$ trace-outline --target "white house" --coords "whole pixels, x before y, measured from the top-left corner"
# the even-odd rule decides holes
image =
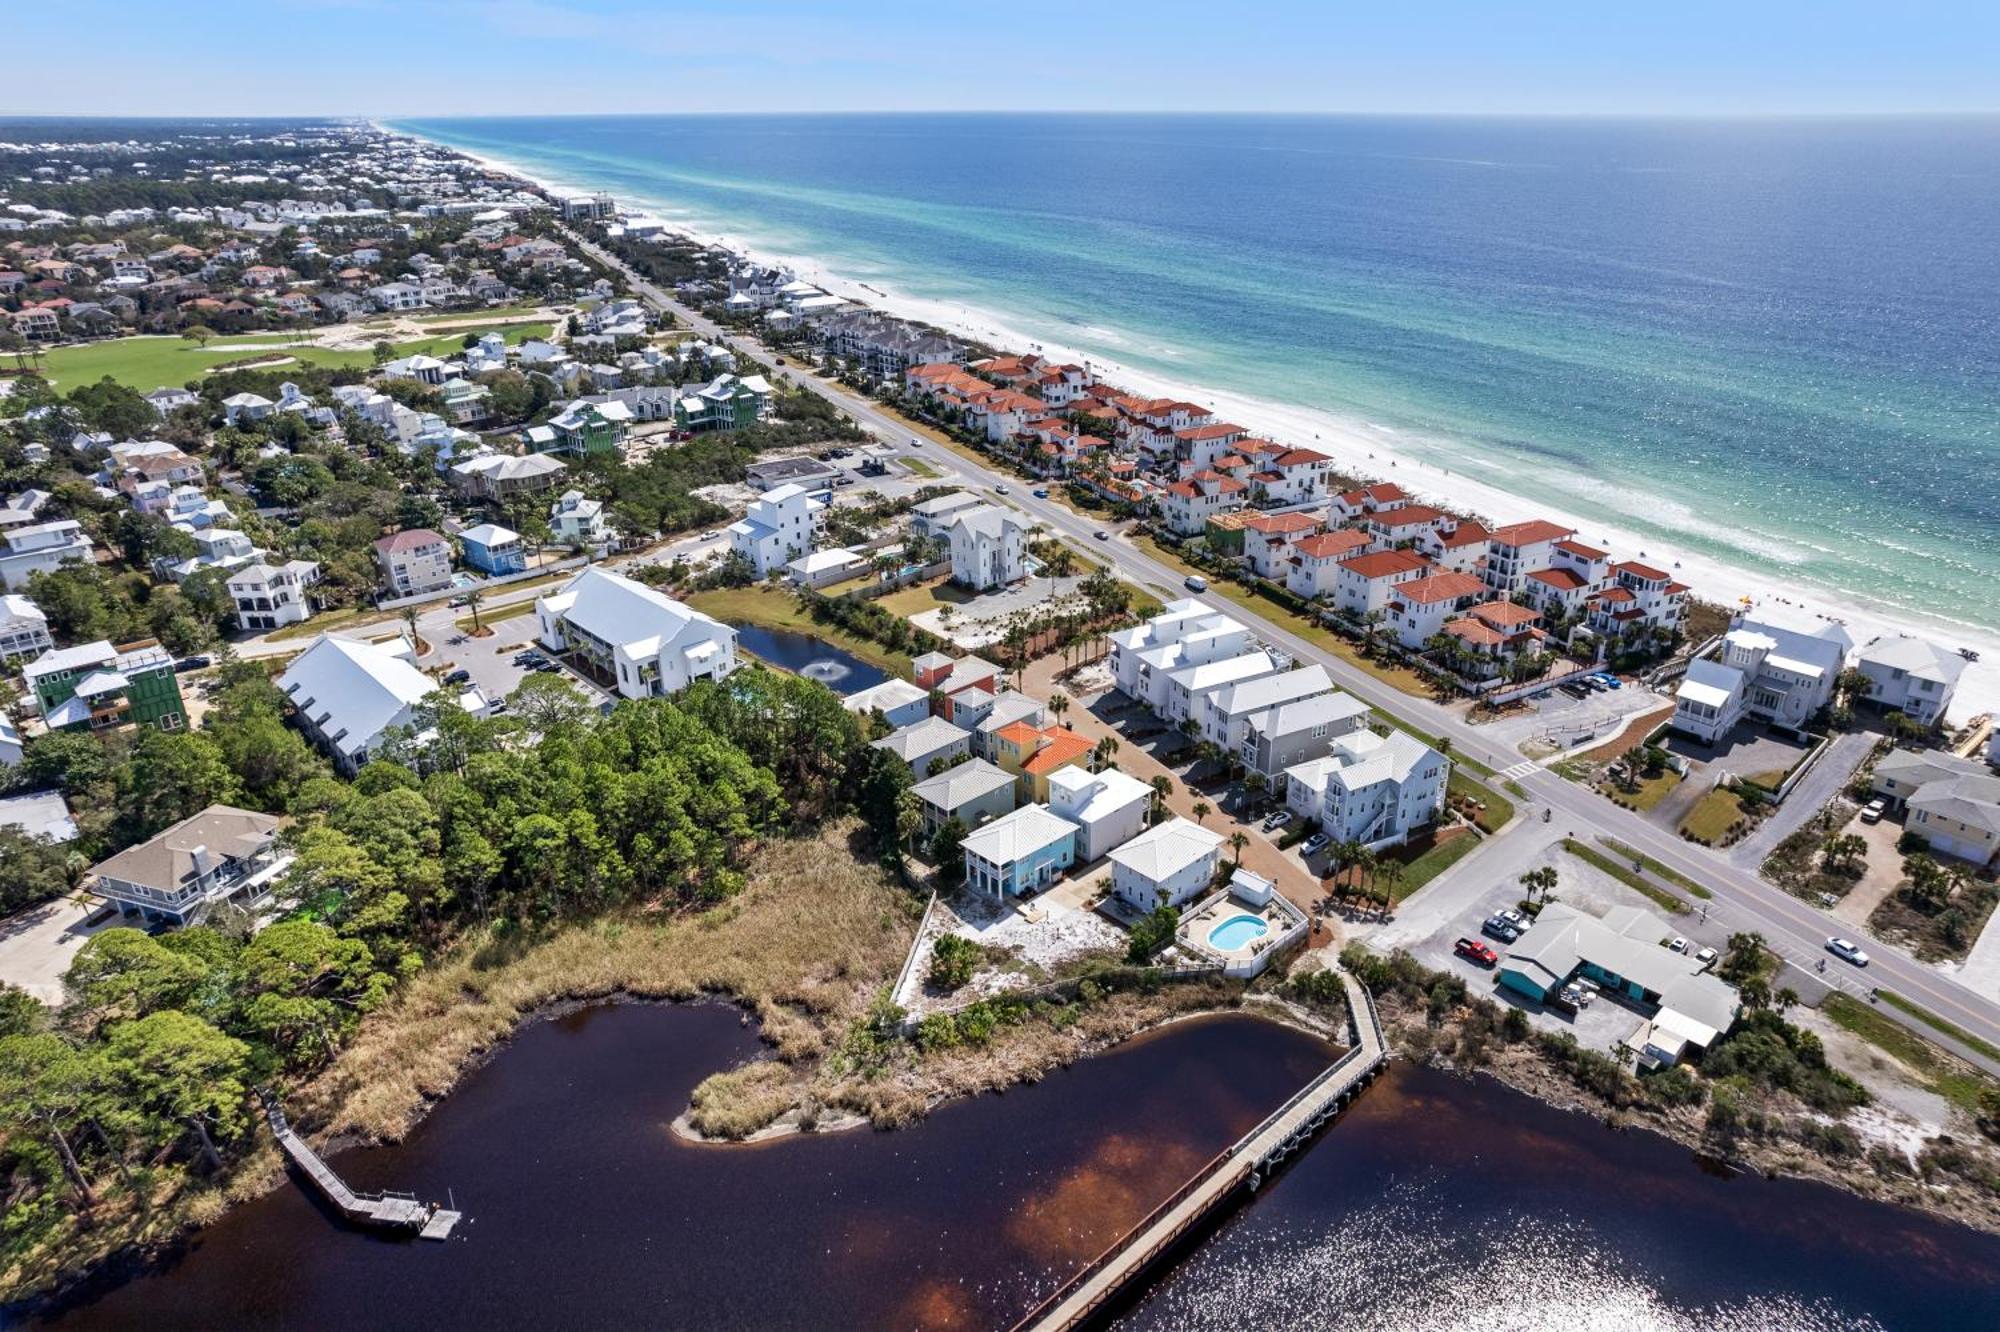
[[[1112,675],[1119,691],[1159,712],[1167,706],[1169,674],[1184,667],[1243,655],[1253,646],[1250,631],[1239,622],[1197,600],[1185,598],[1169,604],[1147,622],[1110,634]]]
[[[1219,865],[1223,837],[1182,817],[1175,817],[1145,832],[1111,852],[1114,893],[1135,908],[1146,912],[1163,905],[1179,906],[1204,892],[1213,880]]]
[[[1334,595],[1337,607],[1356,615],[1387,614],[1389,605],[1400,585],[1425,577],[1432,569],[1429,561],[1409,550],[1385,550],[1354,556],[1340,562]]]
[[[0,549],[0,587],[16,591],[25,589],[32,573],[57,570],[62,564],[86,562],[91,559],[92,543],[76,520],[63,519],[44,523],[13,526],[4,532],[5,549]]]
[[[272,400],[251,392],[242,392],[224,399],[222,403],[225,413],[226,425],[234,426],[241,422],[257,422],[269,417],[275,410],[276,405]]]
[[[234,602],[239,626],[246,630],[262,631],[302,622],[315,613],[305,590],[318,580],[320,565],[315,561],[294,559],[279,566],[260,561],[237,570],[229,576],[227,587]]]
[[[1799,731],[1831,700],[1852,641],[1838,623],[1792,625],[1769,616],[1739,616],[1724,638],[1718,658],[1693,661],[1677,692],[1672,725],[1711,745],[1717,743],[1745,716]]]
[[[1557,544],[1575,535],[1574,530],[1545,520],[1531,520],[1495,528],[1489,537],[1482,575],[1496,597],[1505,598],[1520,590],[1527,575],[1534,570],[1552,567]]]
[[[1343,529],[1309,536],[1293,541],[1289,566],[1285,574],[1286,587],[1296,595],[1309,600],[1333,596],[1338,589],[1342,562],[1365,552],[1369,544],[1369,534],[1356,529]]]
[[[1385,608],[1387,625],[1405,648],[1420,649],[1443,628],[1444,624],[1461,612],[1486,599],[1487,589],[1481,580],[1467,573],[1433,572],[1397,585]]]
[[[613,534],[601,501],[585,497],[581,491],[571,490],[564,493],[551,507],[549,519],[551,533],[557,542],[567,544],[571,543],[594,546],[609,540]]]
[[[802,486],[790,483],[766,492],[750,504],[746,516],[728,527],[732,551],[745,557],[759,579],[797,558],[812,553],[826,503]]]
[[[32,599],[22,594],[0,594],[0,664],[37,657],[54,647],[46,616]]]
[[[900,729],[921,721],[931,714],[928,690],[908,681],[891,679],[843,698],[843,707],[864,717],[874,711],[880,711],[891,726]]]
[[[415,707],[439,686],[414,665],[414,649],[405,637],[381,645],[323,634],[298,656],[276,682],[296,710],[296,720],[308,736],[323,749],[342,772],[351,775],[367,762],[389,729],[411,724]]]
[[[1167,677],[1164,706],[1156,711],[1176,724],[1192,719],[1199,725],[1204,715],[1205,702],[1210,694],[1236,684],[1276,674],[1285,668],[1279,659],[1260,649],[1171,671]]]
[[[1277,707],[1332,692],[1333,684],[1324,666],[1313,664],[1282,672],[1272,672],[1237,681],[1210,691],[1202,698],[1197,718],[1202,738],[1233,754],[1241,750],[1252,719]]]
[[[1050,811],[1078,826],[1077,860],[1085,865],[1096,860],[1141,833],[1153,794],[1149,785],[1113,767],[1094,773],[1072,764],[1048,775],[1048,804]]]
[[[1402,843],[1414,832],[1435,821],[1443,807],[1451,763],[1442,754],[1400,730],[1382,736],[1368,730],[1358,730],[1336,740],[1329,755],[1286,769],[1286,805],[1302,818],[1318,820],[1321,830],[1338,841],[1355,841],[1371,848]]]
[[[1940,723],[1949,709],[1959,679],[1969,662],[1957,653],[1907,635],[1878,636],[1856,652],[1853,666],[1869,679],[1868,700],[1883,709],[1901,711],[1926,727]]]
[[[735,629],[622,575],[591,566],[556,591],[536,600],[540,642],[551,651],[568,652],[579,667],[624,697],[634,699],[672,694],[698,679],[723,679],[737,667]]]
[[[944,529],[951,550],[952,580],[980,592],[1005,586],[1025,578],[1025,542],[1027,526],[1014,511],[983,503],[950,516]]]
[[[910,509],[909,521],[912,534],[921,537],[941,534],[953,517],[962,512],[981,507],[984,502],[969,492],[955,491],[919,502]]]

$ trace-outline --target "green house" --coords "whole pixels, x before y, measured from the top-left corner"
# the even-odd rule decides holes
[[[118,649],[102,640],[70,648],[50,650],[23,671],[24,677],[40,703],[44,719],[51,730],[98,731],[135,723],[173,731],[186,728],[187,718],[171,654],[152,640]]]
[[[772,391],[769,384],[761,376],[739,377],[729,374],[721,374],[708,384],[680,398],[675,406],[676,425],[691,432],[742,428],[757,423],[768,409]]]
[[[632,414],[624,403],[615,400],[602,403],[579,401],[572,403],[550,419],[546,426],[532,428],[522,436],[537,451],[558,452],[578,455],[616,451],[623,446],[629,432]]]

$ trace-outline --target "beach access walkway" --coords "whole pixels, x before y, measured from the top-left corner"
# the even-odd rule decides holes
[[[1284,1160],[1297,1151],[1372,1079],[1387,1059],[1385,1039],[1372,997],[1348,972],[1341,975],[1356,1040],[1352,1048],[1242,1138],[1203,1167],[1190,1180],[1015,1324],[1014,1332],[1064,1332],[1085,1323],[1123,1289],[1170,1250],[1185,1235],[1244,1188],[1254,1192]]]

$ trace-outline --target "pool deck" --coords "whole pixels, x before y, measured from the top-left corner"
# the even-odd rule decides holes
[[[1183,919],[1177,934],[1177,943],[1185,951],[1235,967],[1253,966],[1261,955],[1285,939],[1295,929],[1308,923],[1303,914],[1281,894],[1275,894],[1263,905],[1252,903],[1225,889],[1203,900]],[[1234,947],[1221,947],[1210,939],[1211,933],[1219,926],[1239,916],[1252,916],[1263,922],[1266,930]]]

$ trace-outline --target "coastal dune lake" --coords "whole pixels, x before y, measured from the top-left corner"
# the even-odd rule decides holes
[[[1002,1328],[1325,1064],[1331,1048],[1304,1034],[1242,1015],[1182,1022],[1025,1087],[945,1106],[910,1131],[794,1137],[748,1147],[687,1144],[668,1128],[701,1077],[760,1052],[754,1032],[731,1007],[619,1004],[532,1024],[441,1104],[404,1144],[335,1157],[352,1184],[456,1199],[469,1218],[447,1244],[388,1239],[343,1228],[293,1184],[231,1213],[153,1271],[81,1297],[43,1323],[68,1328]],[[2000,1325],[2000,1240],[1808,1184],[1719,1177],[1656,1136],[1614,1133],[1491,1084],[1397,1066],[1308,1152],[1116,1321],[1129,1327],[1231,1329],[1354,1327],[1991,1328]]]

